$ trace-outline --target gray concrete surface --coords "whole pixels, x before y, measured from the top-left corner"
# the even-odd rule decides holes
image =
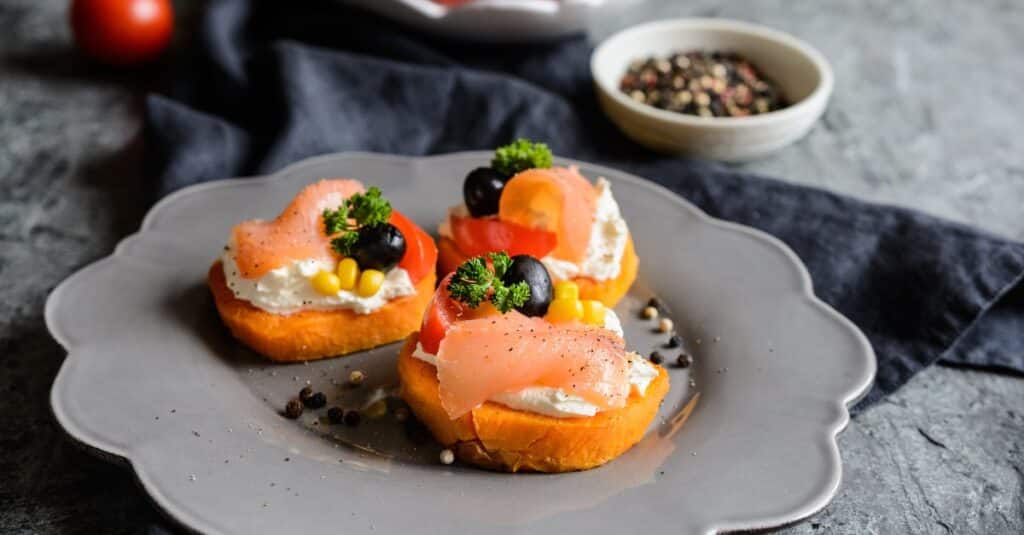
[[[58,533],[158,532],[175,529],[152,507],[127,470],[104,463],[67,442],[49,412],[48,389],[64,355],[42,327],[42,305],[49,290],[73,270],[110,252],[117,239],[136,228],[144,208],[139,200],[144,181],[138,144],[140,96],[158,74],[158,68],[128,73],[90,69],[71,55],[63,1],[0,0],[0,394],[0,533]],[[773,157],[746,165],[753,170],[874,200],[914,207],[1024,240],[1024,139],[1018,94],[1024,82],[1024,62],[1017,56],[1024,24],[1024,2],[905,1],[795,2],[764,0],[744,2],[625,0],[595,24],[595,36],[644,20],[683,15],[725,16],[760,22],[795,33],[819,47],[835,65],[837,92],[826,118],[807,139]],[[1024,517],[1024,378],[937,367],[922,372],[899,392],[858,416],[840,438],[846,473],[840,495],[821,513],[786,530],[795,533],[1023,533]]]

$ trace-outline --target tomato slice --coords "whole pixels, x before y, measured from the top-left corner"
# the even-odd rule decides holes
[[[476,218],[451,216],[450,222],[453,239],[461,252],[470,257],[492,252],[505,251],[511,256],[525,254],[538,258],[542,258],[552,251],[558,242],[554,232],[532,228],[491,218]]]
[[[455,322],[461,313],[462,307],[459,303],[451,299],[447,287],[450,280],[454,274],[452,273],[445,277],[438,286],[424,316],[419,335],[419,343],[427,353],[436,354],[439,348],[440,343],[451,324]]]
[[[393,211],[389,222],[400,230],[405,238],[406,244],[406,253],[397,265],[407,271],[413,284],[418,283],[422,278],[435,269],[436,265],[438,252],[436,244],[426,232],[398,211]]]
[[[455,323],[459,321],[491,316],[496,316],[501,314],[491,303],[485,302],[474,308],[452,299],[448,291],[448,285],[455,273],[450,273],[440,283],[425,313],[419,335],[419,342],[424,350],[431,354],[437,354],[441,342],[449,328]]]

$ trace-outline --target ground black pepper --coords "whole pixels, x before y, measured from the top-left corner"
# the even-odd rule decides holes
[[[620,90],[638,102],[675,112],[706,117],[742,117],[775,111],[786,107],[788,103],[773,81],[766,77],[747,59],[733,52],[695,50],[671,55],[666,58],[651,57],[633,62],[620,80]]]

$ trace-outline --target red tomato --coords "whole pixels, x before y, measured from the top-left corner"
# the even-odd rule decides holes
[[[504,222],[494,218],[451,217],[450,220],[453,239],[461,252],[471,257],[491,252],[504,251],[510,255],[527,254],[541,259],[552,251],[557,243],[557,236],[553,232],[535,229],[512,223]]]
[[[451,298],[448,289],[448,285],[455,273],[450,273],[442,280],[425,312],[419,335],[419,342],[425,351],[436,355],[441,342],[449,329],[455,322],[486,317],[500,316],[501,312],[490,303],[485,301],[475,308],[471,308],[467,305]]]
[[[390,222],[402,232],[406,242],[406,251],[398,266],[406,270],[414,284],[436,268],[436,264],[438,252],[436,245],[431,237],[417,225],[397,211],[392,211]]]
[[[436,354],[440,343],[450,326],[460,315],[462,308],[459,303],[451,299],[447,289],[448,284],[454,273],[447,276],[442,280],[426,310],[419,334],[419,342],[425,351],[431,354]]]
[[[442,280],[425,312],[419,335],[419,341],[425,351],[432,354],[437,353],[439,346],[447,331],[455,323],[459,321],[502,315],[490,302],[484,302],[474,309],[451,298],[447,288],[454,273],[450,273]]]
[[[117,65],[126,65],[140,63],[156,57],[167,47],[172,35],[174,23],[173,9],[169,0],[74,0],[71,9],[71,23],[76,43],[80,49],[93,58],[106,63]]]

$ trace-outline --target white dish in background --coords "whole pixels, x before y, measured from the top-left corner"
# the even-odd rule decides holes
[[[493,42],[520,42],[551,39],[571,34],[585,32],[590,14],[606,0],[477,0],[455,7],[444,6],[431,0],[344,0],[349,3],[372,11],[425,31],[469,40]]]
[[[742,161],[766,155],[803,137],[822,114],[833,89],[833,73],[825,57],[812,47],[790,35],[758,25],[725,19],[685,18],[648,23],[627,29],[605,40],[591,55],[591,70],[599,99],[606,114],[627,135],[639,143],[659,151],[726,161]],[[633,60],[697,49],[737,52],[748,59],[777,84],[791,104],[786,108],[765,114],[747,117],[720,117],[706,118],[664,110],[637,102],[619,90],[619,81]]]

